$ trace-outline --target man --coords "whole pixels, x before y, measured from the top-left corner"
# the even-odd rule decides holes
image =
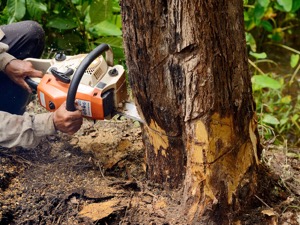
[[[31,89],[24,80],[25,77],[37,77],[41,78],[43,76],[42,72],[34,69],[32,63],[22,60],[30,57],[35,58],[39,58],[43,52],[44,46],[44,32],[40,25],[33,21],[24,21],[21,22],[0,26],[0,146],[7,147],[21,146],[27,148],[31,148],[36,146],[44,136],[54,134],[59,131],[69,134],[73,134],[80,129],[83,120],[80,108],[73,112],[67,111],[64,104],[53,113],[48,113],[33,115],[29,115],[25,110],[31,94]]]

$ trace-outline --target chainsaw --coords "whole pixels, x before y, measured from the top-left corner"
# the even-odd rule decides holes
[[[113,53],[111,47],[106,44],[101,44],[88,54],[83,54],[72,56],[67,56],[63,53],[59,53],[52,59],[43,59],[29,58],[25,59],[33,64],[34,68],[43,72],[44,74],[43,78],[32,78],[26,77],[25,81],[29,84],[29,86],[37,93],[39,104],[49,111],[54,111],[59,108],[62,103],[66,101],[66,109],[69,111],[76,111],[75,103],[81,107],[83,116],[90,119],[97,120],[103,120],[117,113],[138,121],[142,122],[133,103],[127,102],[128,96],[127,91],[125,70],[122,65],[113,65]],[[105,58],[101,55],[105,52]]]

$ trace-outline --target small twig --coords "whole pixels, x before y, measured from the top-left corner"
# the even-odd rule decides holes
[[[266,74],[254,63],[254,62],[249,59],[248,60],[249,64],[253,66],[258,72],[264,75]]]
[[[56,223],[58,225],[60,224],[60,221],[62,216],[60,215]]]
[[[300,51],[297,50],[285,45],[281,44],[272,43],[268,42],[267,44],[270,44],[278,46],[290,51],[297,54],[300,54]]]
[[[119,225],[122,225],[124,220],[124,218],[125,220],[128,214],[128,209],[132,208],[131,207],[131,203],[134,195],[134,192],[131,192],[130,199],[128,202],[128,204],[125,210],[124,217],[123,218],[119,223]]]
[[[291,84],[298,73],[298,72],[300,69],[300,62],[293,74],[290,80],[290,84]]]
[[[271,209],[273,207],[271,207],[260,198],[256,195],[254,196],[260,201],[267,207]]]
[[[282,213],[283,213],[289,208],[294,208],[300,210],[300,206],[294,205],[293,206],[289,206],[285,207]]]
[[[102,170],[103,167],[101,166],[99,161],[96,161],[95,163],[98,168],[100,172],[102,177],[105,179],[106,179],[106,178]]]

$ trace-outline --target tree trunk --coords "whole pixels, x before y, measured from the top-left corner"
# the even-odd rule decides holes
[[[175,188],[183,187],[183,200],[181,204],[186,210],[185,214],[190,224],[202,221],[213,221],[219,225],[229,223],[228,213],[240,209],[242,198],[244,203],[255,190],[256,183],[256,170],[258,162],[257,149],[259,139],[256,130],[255,107],[252,95],[251,82],[248,68],[243,20],[243,1],[239,0],[224,1],[216,0],[199,1],[195,0],[146,0],[142,1],[124,0],[121,3],[124,45],[130,83],[136,103],[145,122],[143,126],[143,139],[146,150],[147,175],[149,180]]]

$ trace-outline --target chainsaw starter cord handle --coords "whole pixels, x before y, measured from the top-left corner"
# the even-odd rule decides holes
[[[80,64],[74,74],[69,87],[67,95],[66,104],[66,109],[69,111],[74,111],[76,110],[75,103],[75,99],[78,87],[83,76],[86,70],[91,63],[104,52],[109,50],[110,49],[109,45],[103,43],[98,46],[87,55]]]

